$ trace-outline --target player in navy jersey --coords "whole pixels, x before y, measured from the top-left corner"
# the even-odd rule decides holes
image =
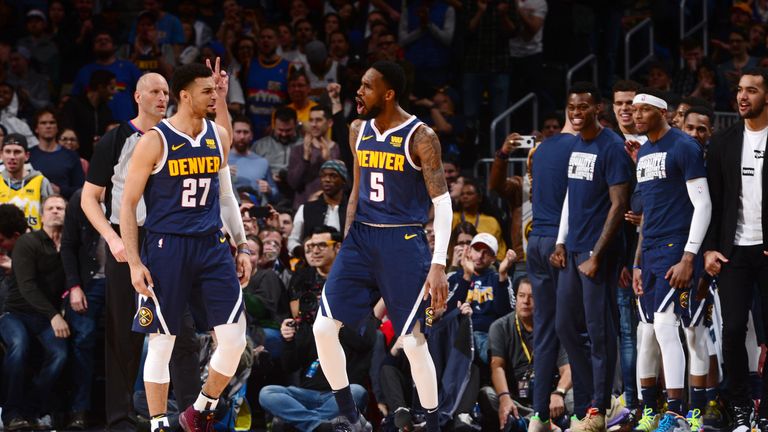
[[[702,426],[700,413],[704,410],[706,402],[706,377],[709,367],[707,343],[708,331],[703,321],[706,291],[698,300],[694,282],[703,270],[703,261],[697,257],[711,217],[711,205],[702,148],[690,137],[678,129],[670,127],[665,118],[667,106],[662,94],[652,89],[641,89],[633,99],[634,119],[638,132],[647,134],[648,140],[638,151],[636,172],[637,184],[643,209],[640,238],[633,274],[633,285],[637,294],[641,322],[639,326],[638,371],[645,408],[637,430],[651,430],[657,421],[698,430]],[[685,327],[690,357],[690,372],[693,377],[690,407],[686,426],[682,408],[686,358],[677,330],[682,321]],[[660,348],[667,391],[668,412],[659,419],[656,402],[658,394],[656,383]]]
[[[558,336],[567,351],[573,373],[575,401],[575,413],[583,419],[570,425],[573,432],[606,430],[606,411],[610,406],[617,351],[615,288],[621,266],[619,258],[621,244],[619,232],[629,198],[629,185],[632,173],[631,161],[624,150],[624,143],[615,132],[601,127],[597,117],[600,95],[596,87],[589,83],[576,83],[569,91],[567,102],[567,115],[579,139],[574,143],[567,167],[568,187],[562,213],[555,250],[549,261],[557,268],[562,269],[558,280],[556,308],[572,312],[557,315],[555,324]]]
[[[122,232],[133,285],[139,295],[139,306],[134,320],[133,331],[151,334],[143,373],[153,432],[169,430],[165,416],[169,382],[168,361],[187,306],[201,330],[214,330],[218,344],[209,364],[209,375],[196,401],[180,415],[180,424],[185,431],[207,430],[220,395],[235,372],[245,345],[245,323],[240,285],[248,282],[250,267],[242,223],[232,189],[227,160],[231,139],[229,130],[206,119],[209,110],[226,109],[226,101],[218,96],[227,83],[227,76],[198,63],[177,68],[172,78],[172,90],[179,103],[178,113],[154,127],[139,140],[128,170],[120,216]],[[143,193],[147,210],[146,233],[140,257],[135,213],[137,204]],[[237,270],[241,275],[239,282],[227,240],[221,231],[222,221],[238,242]]]
[[[399,106],[405,84],[404,72],[397,63],[382,61],[372,65],[363,76],[357,94],[357,111],[361,119],[353,122],[350,128],[350,144],[354,159],[355,176],[346,219],[346,237],[323,290],[321,308],[314,325],[314,331],[320,363],[336,398],[341,414],[337,420],[338,430],[369,431],[372,427],[357,411],[352,398],[346,373],[344,352],[338,340],[338,331],[342,325],[357,327],[370,312],[377,290],[384,299],[389,317],[398,336],[404,336],[403,347],[411,365],[412,374],[422,406],[427,410],[427,431],[438,431],[438,397],[435,369],[428,351],[423,331],[432,322],[420,319],[425,311],[424,299],[431,294],[431,309],[440,311],[445,305],[448,284],[445,273],[446,253],[451,230],[452,208],[441,161],[439,140],[434,132]],[[423,224],[427,223],[430,200],[435,207],[435,251],[431,256]]]

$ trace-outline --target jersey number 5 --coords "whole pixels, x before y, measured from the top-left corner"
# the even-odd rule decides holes
[[[183,187],[181,205],[183,207],[190,207],[205,206],[211,182],[211,178],[201,178],[197,179],[193,178],[186,178],[182,184]],[[202,189],[202,194],[198,203],[197,195],[198,189]]]
[[[383,173],[379,172],[370,172],[370,193],[369,197],[370,201],[377,202],[383,202],[385,197],[384,190],[384,180]]]

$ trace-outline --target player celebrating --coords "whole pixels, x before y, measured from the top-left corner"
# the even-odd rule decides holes
[[[439,140],[433,131],[400,107],[398,101],[403,95],[405,77],[402,68],[393,62],[381,61],[373,64],[363,76],[357,94],[357,111],[361,119],[353,122],[350,129],[350,143],[354,157],[355,177],[346,220],[346,238],[323,290],[321,309],[313,326],[320,363],[336,398],[341,416],[335,420],[337,430],[370,431],[372,427],[357,410],[353,401],[346,372],[345,355],[337,336],[342,324],[357,326],[371,310],[372,290],[379,289],[397,334],[403,336],[403,347],[411,365],[412,376],[422,405],[427,411],[427,432],[438,432],[438,392],[434,365],[430,356],[417,312],[423,311],[424,298],[431,293],[431,308],[438,309],[444,307],[448,284],[444,269],[452,219],[451,202],[442,168]],[[434,226],[435,248],[430,264],[429,247],[423,226],[428,220],[430,197],[435,208]]]
[[[635,122],[638,132],[647,134],[649,141],[639,149],[636,173],[643,209],[641,237],[636,255],[633,285],[638,296],[642,322],[639,326],[638,369],[645,408],[637,430],[652,430],[658,413],[656,379],[660,348],[662,356],[667,393],[668,411],[659,423],[659,429],[668,430],[679,427],[687,431],[686,420],[681,416],[685,375],[685,355],[678,333],[679,322],[684,322],[690,353],[690,370],[693,377],[691,407],[688,421],[696,430],[700,429],[700,413],[706,405],[706,377],[709,365],[706,341],[707,328],[700,324],[703,317],[691,283],[695,276],[694,262],[705,236],[711,215],[711,205],[702,148],[691,138],[678,129],[670,128],[665,118],[667,104],[659,93],[651,89],[641,89],[633,100]],[[697,268],[703,264],[697,260]],[[667,429],[666,423],[674,425]]]
[[[250,264],[237,204],[232,189],[227,160],[231,136],[226,129],[206,119],[207,112],[225,106],[218,100],[217,87],[226,84],[213,77],[210,68],[199,64],[191,64],[176,69],[172,81],[172,90],[179,103],[178,113],[154,127],[139,140],[128,170],[121,210],[122,232],[133,285],[139,294],[140,304],[132,326],[135,331],[150,334],[144,378],[153,432],[164,431],[168,425],[166,417],[168,387],[170,380],[168,365],[176,335],[181,327],[184,313],[188,304],[199,329],[214,329],[218,345],[209,363],[209,375],[196,401],[180,415],[180,424],[186,432],[207,430],[221,393],[235,372],[246,344],[241,285],[247,283],[250,273]],[[140,259],[135,210],[143,193],[148,214],[144,225],[147,232]],[[241,276],[239,283],[226,239],[221,232],[221,219],[238,242],[237,271]]]

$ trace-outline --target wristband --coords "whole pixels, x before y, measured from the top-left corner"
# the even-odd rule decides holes
[[[498,394],[497,393],[497,398],[500,399],[504,396],[510,396],[511,398],[510,392],[506,391],[507,392],[502,392]]]
[[[510,156],[509,153],[505,153],[500,149],[498,150],[497,150],[495,154],[496,158],[503,159],[509,159]]]
[[[564,400],[565,396],[564,392],[558,389],[558,390],[552,392],[551,394],[553,395],[557,395],[563,398]]]
[[[642,267],[638,265],[633,265],[632,269],[633,267],[633,269],[642,270]]]
[[[252,255],[252,253],[249,249],[245,248],[241,249],[239,249],[238,248],[237,253],[242,253],[246,254],[250,256]]]

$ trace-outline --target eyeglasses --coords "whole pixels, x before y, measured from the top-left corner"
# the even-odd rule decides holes
[[[468,240],[464,241],[460,241],[456,243],[457,245],[464,246],[469,246],[471,244],[471,240]]]
[[[305,250],[306,252],[310,252],[315,249],[316,249],[320,252],[324,251],[329,247],[335,245],[336,241],[332,240],[327,240],[327,241],[315,243],[306,243],[305,246]]]

